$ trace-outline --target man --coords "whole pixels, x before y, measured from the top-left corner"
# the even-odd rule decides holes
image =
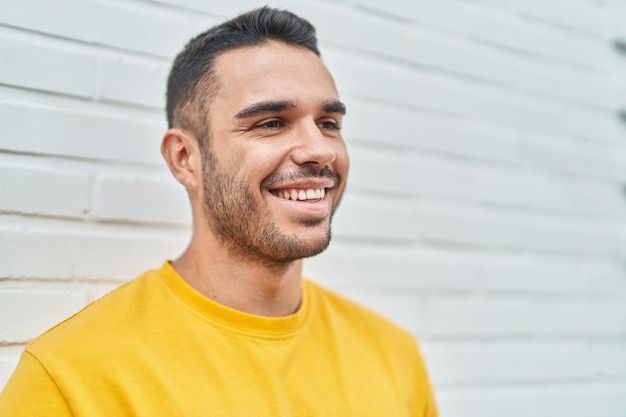
[[[407,333],[374,314],[301,278],[301,259],[320,253],[329,244],[331,217],[340,200],[346,181],[349,160],[340,131],[345,107],[340,101],[332,78],[319,57],[313,26],[290,12],[261,8],[233,19],[194,38],[176,58],[168,82],[167,113],[170,127],[163,137],[161,151],[173,175],[188,190],[194,218],[192,240],[182,256],[123,285],[30,343],[0,398],[0,415],[7,416],[267,416],[437,416],[425,370],[414,342]]]

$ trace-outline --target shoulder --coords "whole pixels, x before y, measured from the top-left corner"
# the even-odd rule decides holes
[[[307,280],[305,282],[316,304],[316,312],[321,319],[342,327],[343,331],[350,332],[356,332],[387,341],[396,348],[401,347],[409,351],[416,351],[416,344],[414,338],[409,332],[372,310],[333,291],[327,289],[317,284]]]
[[[92,344],[101,343],[103,338],[114,336],[118,337],[131,330],[127,325],[131,321],[140,318],[139,312],[144,309],[147,301],[153,298],[153,293],[158,289],[158,276],[159,270],[150,270],[117,288],[91,303],[70,317],[51,328],[33,340],[26,346],[26,350],[37,357],[47,352],[54,352],[58,349],[65,351],[73,349],[89,349]]]
[[[379,374],[386,374],[401,386],[406,398],[413,398],[416,392],[421,392],[429,389],[429,384],[426,369],[416,341],[411,333],[371,310],[334,292],[325,289],[316,284],[308,282],[309,289],[312,293],[315,304],[313,320],[322,330],[329,340],[333,341],[350,355],[357,355],[360,364],[367,362],[370,367],[383,364]]]

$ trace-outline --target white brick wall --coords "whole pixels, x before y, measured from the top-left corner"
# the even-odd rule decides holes
[[[307,275],[368,305],[413,332],[419,338],[436,390],[442,417],[563,416],[626,417],[626,194],[626,122],[617,116],[626,109],[626,55],[612,46],[618,38],[626,42],[626,2],[622,0],[338,0],[294,0],[269,4],[286,6],[317,25],[324,59],[333,72],[348,110],[345,133],[353,162],[349,188],[335,222],[334,242],[328,252],[307,262]],[[262,4],[250,0],[231,2],[211,0],[2,0],[0,8],[0,386],[8,378],[26,341],[123,281],[178,254],[188,240],[190,215],[186,195],[165,170],[157,148],[165,125],[163,113],[165,78],[172,58],[190,36],[225,18]]]

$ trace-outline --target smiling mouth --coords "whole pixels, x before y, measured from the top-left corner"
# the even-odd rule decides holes
[[[326,192],[325,188],[314,189],[308,188],[310,189],[290,189],[272,190],[271,194],[277,197],[288,200],[299,201],[304,201],[315,202],[324,199]]]

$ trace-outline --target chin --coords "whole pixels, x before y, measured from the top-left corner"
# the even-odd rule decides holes
[[[327,249],[330,243],[332,236],[329,229],[323,235],[312,238],[307,246],[310,249],[308,254],[301,257],[305,258],[312,257],[317,255],[321,253]]]
[[[284,260],[292,261],[315,256],[326,250],[330,243],[331,239],[330,228],[321,228],[315,231],[311,230],[304,231],[300,233],[296,233],[289,239],[283,242],[287,246],[283,246],[282,250],[277,251]]]

